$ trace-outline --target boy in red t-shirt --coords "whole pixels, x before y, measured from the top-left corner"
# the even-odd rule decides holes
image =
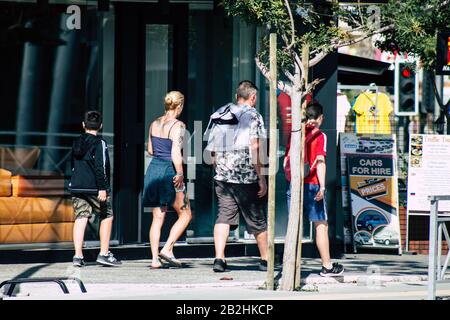
[[[340,276],[344,271],[344,267],[337,263],[331,263],[329,248],[327,213],[325,201],[325,189],[326,163],[325,163],[327,139],[326,135],[319,129],[323,122],[323,108],[319,103],[315,102],[306,106],[306,119],[307,117],[305,140],[305,162],[309,163],[311,169],[308,175],[304,180],[304,202],[303,209],[310,221],[314,223],[316,231],[316,242],[322,261],[322,268],[320,275],[325,277]],[[286,178],[290,182],[290,140],[286,150],[285,162],[284,160]],[[288,209],[290,206],[290,184],[287,193]]]

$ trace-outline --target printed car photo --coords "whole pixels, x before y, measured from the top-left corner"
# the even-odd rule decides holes
[[[393,245],[398,245],[399,243],[399,233],[392,228],[388,226],[381,226],[374,231],[373,239],[377,244],[381,244],[386,246]]]
[[[392,152],[393,146],[393,141],[385,140],[379,140],[381,141],[376,141],[378,142],[378,146],[377,146],[376,150],[380,152],[387,153]]]
[[[357,219],[356,224],[357,230],[366,230],[370,232],[374,230],[377,227],[382,225],[386,225],[389,223],[386,217],[380,213],[372,210],[361,214],[359,216]]]
[[[356,152],[372,153],[376,151],[377,147],[377,145],[375,141],[365,140],[359,140],[358,143],[358,147],[356,150]]]
[[[356,245],[373,245],[374,243],[372,237],[370,233],[366,231],[360,231],[356,233],[355,234],[353,238]]]

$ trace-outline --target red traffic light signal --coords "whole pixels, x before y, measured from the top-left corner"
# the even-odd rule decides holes
[[[395,86],[395,114],[399,116],[403,116],[416,115],[418,112],[418,86],[417,75],[414,67],[410,64],[412,63],[396,61]]]
[[[412,74],[411,70],[407,67],[403,68],[401,73],[402,75],[402,77],[406,78],[410,78]]]

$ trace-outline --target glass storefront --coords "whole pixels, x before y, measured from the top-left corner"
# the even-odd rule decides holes
[[[164,113],[163,98],[167,91],[180,89],[186,96],[185,108],[182,117],[190,133],[189,149],[184,151],[187,163],[185,170],[194,218],[181,240],[189,242],[211,242],[217,209],[213,185],[213,170],[195,151],[198,140],[204,149],[203,133],[214,110],[234,99],[235,88],[242,79],[253,80],[260,87],[258,108],[268,126],[268,85],[255,66],[254,59],[261,30],[213,10],[212,4],[172,3],[165,10],[154,3],[135,3],[113,2],[107,12],[99,12],[96,5],[76,4],[81,10],[81,28],[69,29],[67,21],[73,18],[66,10],[73,2],[62,4],[51,4],[43,10],[30,3],[0,2],[0,42],[0,92],[3,114],[0,120],[0,245],[35,243],[70,243],[72,239],[73,211],[67,187],[70,178],[72,141],[82,130],[81,123],[85,110],[99,110],[104,114],[103,137],[107,140],[111,162],[115,217],[113,241],[123,243],[148,243],[148,232],[151,221],[151,209],[142,207],[140,200],[144,175],[149,162],[146,147],[150,122]],[[281,167],[277,176],[277,213],[276,237],[284,237],[288,217],[285,198],[286,182]],[[94,218],[89,225],[86,241],[98,241],[98,222]],[[168,212],[162,236],[163,242],[176,218],[175,212]],[[244,225],[231,237],[248,240]],[[280,161],[285,148],[283,140],[279,148]],[[310,229],[305,227],[305,236],[309,236]]]

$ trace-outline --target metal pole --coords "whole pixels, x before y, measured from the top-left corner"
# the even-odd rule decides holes
[[[436,300],[436,260],[437,254],[436,256],[437,234],[437,221],[438,205],[438,201],[432,198],[431,203],[430,217],[429,236],[429,256],[428,279],[428,300]]]
[[[441,256],[442,250],[442,228],[443,224],[438,221],[439,219],[438,214],[438,212],[436,216],[437,226],[437,239],[438,237],[437,244],[437,265],[436,263],[437,269],[437,280],[441,280],[441,266],[442,254]]]
[[[276,183],[277,149],[277,98],[276,94],[277,82],[277,59],[276,55],[277,45],[276,41],[277,41],[276,33],[271,33],[270,36],[270,122],[269,128],[270,132],[269,159],[268,196],[268,258],[267,281],[267,290],[274,290],[274,284],[275,244],[274,242],[275,236],[275,199],[276,195],[275,191]]]
[[[406,209],[406,240],[405,249],[407,253],[409,250],[409,211],[410,210]]]

